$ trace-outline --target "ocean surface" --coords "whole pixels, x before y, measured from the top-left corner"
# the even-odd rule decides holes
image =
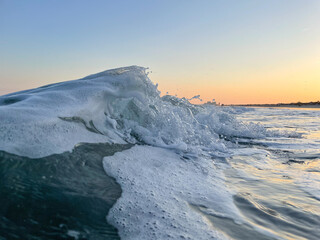
[[[156,85],[151,82],[145,68],[133,66],[105,71],[77,80],[58,83],[38,88],[0,96],[0,239],[212,239],[245,239],[320,239],[320,109],[303,109],[226,107],[191,104],[188,99],[167,95],[161,95]]]

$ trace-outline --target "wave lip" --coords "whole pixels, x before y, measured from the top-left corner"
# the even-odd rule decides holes
[[[82,79],[58,83],[6,95],[0,97],[0,149],[12,153],[33,158],[46,156],[55,153],[61,153],[65,151],[70,151],[78,142],[86,142],[93,143],[97,142],[120,143],[126,143],[119,136],[106,128],[99,118],[103,117],[105,111],[103,101],[110,97],[125,98],[137,98],[146,93],[140,92],[139,87],[146,84],[146,79],[145,68],[133,66],[106,71],[86,77]],[[89,131],[85,126],[89,126],[97,132]],[[64,121],[71,118],[79,120],[77,121]],[[99,130],[104,134],[96,134]]]

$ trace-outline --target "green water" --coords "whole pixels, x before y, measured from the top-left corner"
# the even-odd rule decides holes
[[[119,239],[117,229],[106,222],[106,216],[110,208],[121,195],[121,188],[114,180],[106,175],[102,167],[102,157],[112,155],[116,152],[128,149],[131,145],[89,144],[83,144],[77,146],[73,151],[37,159],[32,159],[18,156],[4,152],[0,152],[0,239]]]

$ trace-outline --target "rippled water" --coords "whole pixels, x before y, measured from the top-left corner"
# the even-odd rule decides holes
[[[245,218],[255,226],[260,226],[270,231],[280,238],[289,239],[320,239],[320,137],[320,111],[316,109],[280,109],[256,108],[255,111],[249,111],[239,115],[240,120],[260,123],[270,129],[300,132],[304,134],[302,138],[270,138],[262,140],[247,140],[239,149],[235,150],[235,155],[227,160],[231,166],[226,172],[228,187],[235,189],[237,193],[233,200]],[[229,233],[234,239],[244,239],[244,236]],[[254,239],[265,239],[257,236]]]

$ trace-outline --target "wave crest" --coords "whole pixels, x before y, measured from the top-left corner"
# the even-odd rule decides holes
[[[229,152],[225,141],[236,137],[261,138],[274,134],[257,124],[246,124],[236,120],[236,115],[229,108],[206,105],[193,105],[185,98],[180,98],[168,95],[161,96],[157,86],[150,81],[146,68],[132,66],[105,71],[81,79],[53,84],[38,88],[10,94],[0,97],[0,136],[0,149],[17,154],[33,157],[39,157],[72,149],[78,142],[138,143],[161,147],[198,152],[205,149],[225,153]]]

